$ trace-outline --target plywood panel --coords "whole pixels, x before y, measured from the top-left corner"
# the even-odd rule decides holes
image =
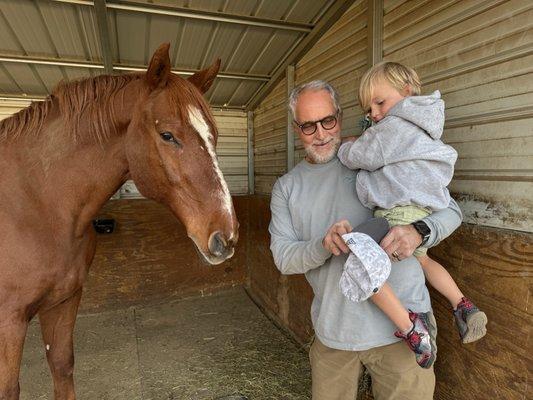
[[[150,200],[139,199],[129,200],[122,199],[108,202],[98,216],[116,219],[117,226],[113,234],[98,235],[97,250],[85,288],[81,307],[84,312],[92,312],[122,308],[138,304],[148,304],[203,293],[211,292],[243,283],[246,275],[246,239],[240,241],[233,258],[223,264],[213,267],[206,264],[200,259],[182,224],[164,207]],[[234,197],[234,206],[242,229],[247,227],[247,207],[245,198]]]
[[[460,344],[448,301],[431,289],[431,295],[439,329],[437,340],[439,350],[435,368],[437,379],[435,398],[441,400],[472,399],[487,399],[516,400],[528,398],[528,382],[529,368],[532,364],[531,339],[529,333],[533,319],[529,304],[529,295],[533,273],[533,235],[463,224],[455,233],[435,248],[430,250],[430,254],[447,268],[462,290],[488,314],[488,334],[480,341],[466,345]],[[300,343],[308,343],[313,332],[309,315],[313,294],[303,275],[281,276],[274,264],[269,249],[268,224],[270,220],[269,201],[268,197],[251,198],[251,207],[256,211],[250,223],[249,236],[255,245],[249,247],[249,292],[259,305],[283,327],[291,332]],[[371,395],[365,393],[364,399],[372,399]]]
[[[431,295],[439,329],[437,340],[439,350],[435,370],[437,377],[436,399],[488,399],[515,400],[528,398],[528,371],[533,362],[530,330],[533,320],[529,302],[533,271],[533,235],[467,225],[463,225],[453,236],[431,251],[432,255],[445,266],[461,288],[488,316],[487,336],[480,341],[467,345],[461,345],[451,316],[450,305],[441,295],[433,291]]]

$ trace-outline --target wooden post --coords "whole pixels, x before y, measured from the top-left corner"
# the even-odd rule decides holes
[[[367,65],[370,67],[383,60],[383,0],[368,0],[368,48]]]
[[[254,139],[253,126],[253,111],[247,111],[247,144],[248,166],[248,194],[254,194],[255,192],[254,165],[254,148],[253,143]]]
[[[292,125],[293,118],[290,110],[287,106],[287,141],[286,145],[287,149],[287,158],[286,162],[287,172],[289,172],[294,166],[294,131]],[[287,84],[287,90],[286,103],[288,106],[289,96],[291,92],[294,87],[295,69],[295,65],[288,65],[286,70]]]

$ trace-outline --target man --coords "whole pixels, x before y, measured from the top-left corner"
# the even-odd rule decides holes
[[[290,98],[290,107],[293,115],[295,128],[307,155],[293,170],[279,179],[273,187],[271,202],[272,219],[270,224],[271,248],[276,265],[283,274],[304,273],[314,292],[311,315],[315,333],[315,340],[310,351],[312,374],[312,394],[314,400],[353,400],[357,393],[358,379],[364,365],[372,377],[372,385],[375,399],[394,399],[428,400],[433,398],[435,382],[433,368],[425,369],[419,367],[413,354],[406,345],[393,335],[395,328],[389,319],[370,301],[358,303],[351,302],[343,296],[339,287],[339,281],[349,249],[340,236],[371,217],[371,210],[363,207],[357,197],[355,187],[356,171],[350,170],[342,165],[336,156],[340,141],[342,112],[336,91],[324,81],[314,81],[293,89]],[[431,307],[422,269],[411,253],[425,240],[425,247],[431,247],[447,236],[461,224],[461,213],[456,203],[452,200],[448,209],[436,212],[415,225],[394,226],[380,244],[390,257],[395,259],[388,281],[405,307],[417,312],[428,312]]]

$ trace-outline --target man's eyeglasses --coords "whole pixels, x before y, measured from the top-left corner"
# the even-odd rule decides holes
[[[334,128],[337,124],[337,120],[338,112],[336,114],[327,116],[321,120],[315,121],[311,121],[300,124],[296,121],[294,121],[304,135],[311,135],[315,133],[319,122],[322,128],[326,130],[330,130]]]

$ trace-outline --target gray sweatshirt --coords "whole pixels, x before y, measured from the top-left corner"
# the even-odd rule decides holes
[[[339,149],[338,156],[342,163],[350,169],[361,169],[357,179],[356,187],[359,198],[366,207],[373,208],[378,207],[386,209],[402,205],[415,205],[428,208],[433,211],[448,207],[450,196],[447,187],[453,176],[454,166],[458,153],[450,146],[443,143],[440,139],[443,132],[444,120],[444,103],[438,90],[428,96],[409,96],[397,103],[380,122],[369,128],[354,142],[346,142]]]
[[[314,292],[311,313],[312,322],[318,339],[328,347],[345,350],[363,350],[393,343],[400,340],[393,335],[396,328],[386,315],[369,300],[358,303],[351,302],[343,296],[339,287],[339,281],[347,255],[333,256],[323,248],[321,242],[327,230],[334,223],[346,218],[354,227],[370,218],[373,212],[363,206],[356,195],[355,184],[358,172],[347,168],[335,158],[326,164],[311,164],[304,160],[299,163],[287,174],[278,179],[272,190],[271,203],[272,215],[269,230],[271,237],[271,249],[276,266],[284,274],[304,273]],[[413,310],[425,312],[431,309],[430,301],[423,272],[415,257],[411,257],[393,264],[388,281],[404,306]],[[461,213],[456,203],[451,199],[449,207],[423,219],[432,231],[426,247],[433,246],[453,232],[461,224]]]

